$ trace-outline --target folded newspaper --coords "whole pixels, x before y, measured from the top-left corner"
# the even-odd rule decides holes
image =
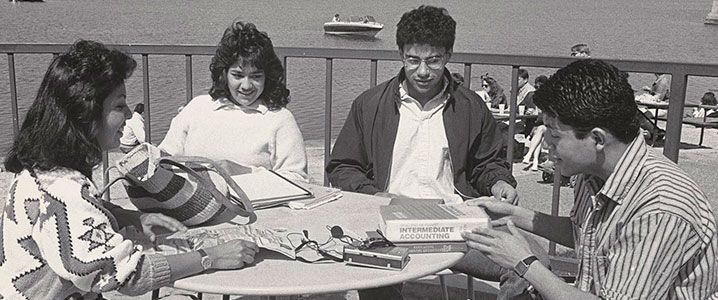
[[[168,235],[158,236],[154,244],[155,251],[159,251],[165,254],[175,254],[193,251],[204,248],[210,247],[233,240],[238,239],[253,241],[260,248],[276,252],[284,255],[292,259],[296,259],[295,251],[287,237],[268,228],[254,224],[249,225],[234,225],[231,227],[219,228],[205,227],[193,228],[183,232],[178,232]]]

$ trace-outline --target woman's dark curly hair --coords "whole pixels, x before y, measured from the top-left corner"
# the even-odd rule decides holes
[[[236,21],[226,29],[211,61],[210,68],[213,84],[209,93],[214,99],[226,97],[231,99],[231,95],[228,89],[227,80],[227,72],[230,66],[239,60],[243,64],[251,65],[265,72],[265,87],[259,99],[272,111],[286,106],[289,101],[289,91],[286,87],[283,67],[273,48],[273,44],[266,33],[258,31],[254,24]]]
[[[456,23],[446,9],[432,6],[423,5],[419,7],[403,14],[397,25],[396,41],[400,51],[403,51],[404,45],[411,44],[426,44],[436,47],[442,47],[447,51],[452,50],[455,40],[455,35]]]
[[[110,93],[120,86],[132,73],[136,67],[136,61],[125,53],[107,48],[102,44],[94,41],[80,40],[71,46],[68,51],[54,58],[45,74],[37,95],[24,120],[21,128],[5,160],[5,169],[17,173],[25,169],[50,170],[57,167],[65,167],[79,171],[87,177],[91,177],[92,168],[101,162],[102,150],[96,138],[99,126],[102,121],[103,103]]]

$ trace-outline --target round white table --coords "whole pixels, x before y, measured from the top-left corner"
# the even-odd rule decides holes
[[[370,288],[391,285],[423,277],[451,267],[463,257],[464,253],[448,253],[410,254],[410,261],[403,270],[388,270],[347,265],[342,262],[326,261],[315,263],[308,263],[292,260],[282,255],[263,249],[257,256],[254,264],[239,270],[213,271],[177,280],[173,287],[196,292],[231,295],[281,296],[339,292],[343,291]],[[271,208],[257,211],[258,219],[257,224],[271,228],[287,228],[287,233],[308,230],[310,238],[321,243],[327,240],[331,235],[326,226],[340,225],[346,233],[361,239],[365,232],[377,229],[380,223],[379,206],[387,204],[391,199],[354,193],[344,192],[344,196],[338,200],[310,210],[292,210],[286,207]]]

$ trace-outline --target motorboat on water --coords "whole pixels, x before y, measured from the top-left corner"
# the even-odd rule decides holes
[[[341,35],[357,35],[373,37],[380,31],[383,29],[384,25],[375,21],[374,16],[355,16],[349,17],[349,20],[342,20],[336,14],[332,21],[324,23],[324,30],[326,34]]]

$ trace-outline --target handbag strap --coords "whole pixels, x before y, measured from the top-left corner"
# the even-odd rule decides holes
[[[159,159],[158,164],[166,164],[174,166],[184,171],[190,176],[195,178],[209,190],[213,197],[235,214],[245,217],[249,217],[249,223],[254,223],[257,218],[253,207],[249,201],[248,197],[227,173],[223,168],[217,167],[213,161],[205,158],[195,157],[189,157],[173,156],[171,157],[163,157]],[[229,197],[220,192],[212,182],[198,174],[197,172],[183,164],[187,162],[206,164],[210,165],[213,169],[223,177],[229,186],[236,191],[240,199],[236,199],[230,195]]]
[[[124,181],[130,182],[128,179],[123,176],[121,176],[114,179],[104,186],[101,191],[97,193],[99,194],[94,195],[98,198],[101,198],[110,188],[113,185],[117,182],[121,180],[126,180]],[[105,174],[104,178],[109,178],[109,174],[111,169],[117,169],[117,167],[115,166],[110,166],[105,170],[104,174]]]

